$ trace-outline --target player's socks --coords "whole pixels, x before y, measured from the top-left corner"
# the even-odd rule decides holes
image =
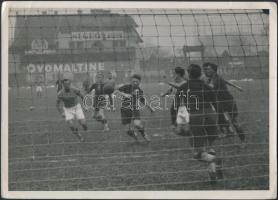
[[[104,127],[104,131],[109,131],[110,129],[108,125],[108,123],[106,119],[102,119],[101,122],[102,123]]]
[[[138,130],[146,141],[150,142],[150,138],[148,136],[145,132],[144,128],[139,128]]]
[[[81,142],[85,141],[84,140],[83,136],[78,132],[78,128],[72,127],[70,127],[72,131],[72,133],[76,135]]]
[[[74,134],[76,130],[75,127],[70,126],[70,128],[73,134]]]
[[[104,127],[104,131],[109,131],[110,129],[107,122],[106,124],[105,122]]]
[[[234,122],[234,126],[237,132],[239,133],[243,133],[244,132],[240,125],[236,122]]]
[[[241,133],[238,133],[239,139],[240,137],[241,142],[245,142],[245,134]]]
[[[101,121],[103,124],[103,125],[107,124],[107,120],[106,119],[102,119]]]
[[[244,132],[240,125],[235,121],[234,120],[233,124],[236,130],[236,132],[237,132],[239,137],[242,142],[245,142],[245,138],[246,140]]]
[[[223,179],[224,177],[222,169],[223,163],[222,159],[217,158],[215,161],[216,165],[216,174],[218,179]]]
[[[227,132],[226,128],[222,127],[220,128],[219,129],[218,134],[219,132],[218,136],[219,138],[223,138],[227,136],[228,135]]]
[[[128,130],[127,133],[129,136],[134,136],[134,131],[132,130]]]
[[[82,124],[83,130],[86,131],[87,131],[88,128],[86,124]]]
[[[76,134],[80,141],[81,142],[85,141],[84,140],[84,138],[80,132],[79,134],[77,127],[76,129]]]
[[[128,135],[136,139],[137,141],[136,133],[132,130],[128,130],[127,133]]]
[[[216,167],[217,169],[216,164],[215,162],[210,162],[208,166],[208,171],[210,178],[210,183],[211,185],[215,185],[217,180],[217,178]]]

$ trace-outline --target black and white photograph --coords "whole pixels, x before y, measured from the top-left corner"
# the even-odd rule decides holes
[[[8,2],[3,6],[2,15],[2,56],[2,118],[1,122],[2,142],[2,191],[9,197],[42,198],[43,194],[34,192],[45,192],[45,197],[55,191],[55,198],[136,198],[231,198],[234,193],[236,198],[276,197],[277,175],[276,160],[277,78],[277,8],[275,3],[255,3],[199,2],[138,2]],[[59,196],[60,191],[65,195],[75,192],[70,196]],[[105,191],[101,197],[97,192]]]

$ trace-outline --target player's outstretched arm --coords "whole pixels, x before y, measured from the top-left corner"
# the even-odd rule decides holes
[[[115,92],[114,93],[127,98],[130,98],[132,95],[128,93],[125,93],[125,88],[128,86],[124,85],[120,85],[122,86],[118,86],[115,88]]]
[[[172,82],[166,81],[167,84],[177,89],[179,89],[183,86],[182,85],[186,83],[185,79],[184,81],[183,81],[179,83]]]
[[[86,92],[88,95],[91,91],[96,89],[96,84],[95,83],[91,85],[92,86],[87,89],[89,90],[86,90]]]
[[[80,91],[80,90],[77,89],[75,92],[76,92],[76,93],[81,99],[83,102],[84,96]]]
[[[129,98],[131,97],[131,94],[128,94],[123,92],[119,90],[115,90],[115,94],[117,94],[124,97]]]
[[[232,82],[225,80],[224,80],[226,84],[231,86],[237,89],[242,92],[244,90],[239,86],[237,85],[232,83]]]
[[[168,81],[166,76],[163,76],[164,79],[166,84],[167,84],[177,89],[180,89],[182,86],[183,85],[188,81],[184,80],[179,83],[173,82]]]
[[[160,94],[161,97],[163,97],[172,93],[173,92],[173,88],[172,87],[170,88],[164,93]]]

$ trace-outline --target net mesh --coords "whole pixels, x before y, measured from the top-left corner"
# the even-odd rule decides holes
[[[268,133],[268,62],[269,54],[268,15],[265,10],[221,10],[127,9],[98,10],[86,9],[81,10],[67,9],[53,10],[31,9],[11,9],[9,13],[9,190],[173,190],[240,189],[265,189],[269,188]],[[210,186],[206,165],[197,161],[192,158],[192,147],[188,144],[189,137],[182,137],[174,134],[170,127],[170,106],[163,100],[163,109],[151,114],[146,110],[141,111],[141,118],[151,139],[149,144],[138,144],[126,135],[121,121],[119,109],[120,101],[115,102],[116,112],[105,111],[111,130],[107,132],[102,132],[102,125],[93,120],[92,112],[85,113],[89,129],[84,135],[86,139],[84,143],[80,143],[71,133],[67,125],[58,113],[56,107],[57,92],[55,84],[60,75],[66,73],[73,73],[73,84],[81,89],[83,81],[87,79],[92,83],[98,71],[111,72],[117,84],[127,83],[131,74],[138,73],[142,76],[141,86],[146,96],[159,95],[169,88],[163,82],[163,75],[173,76],[173,69],[178,66],[185,68],[192,63],[201,65],[205,62],[212,62],[219,66],[218,73],[225,79],[243,88],[243,92],[229,88],[237,103],[240,122],[248,139],[243,149],[238,136],[221,138],[216,141],[213,147],[223,160],[224,178],[214,186]],[[38,96],[38,87],[42,89],[42,94]]]

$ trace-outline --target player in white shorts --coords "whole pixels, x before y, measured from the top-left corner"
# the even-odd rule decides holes
[[[87,126],[84,114],[81,106],[79,102],[78,101],[78,96],[82,98],[83,100],[83,96],[79,90],[79,89],[75,88],[71,86],[71,81],[68,79],[64,79],[63,82],[63,87],[58,93],[57,103],[56,105],[59,112],[65,119],[69,126],[73,134],[74,134],[81,140],[79,141],[84,141],[83,135],[78,132],[78,128],[74,126],[74,120],[77,119],[85,132],[87,130]],[[62,109],[61,105],[62,101],[64,105]]]

